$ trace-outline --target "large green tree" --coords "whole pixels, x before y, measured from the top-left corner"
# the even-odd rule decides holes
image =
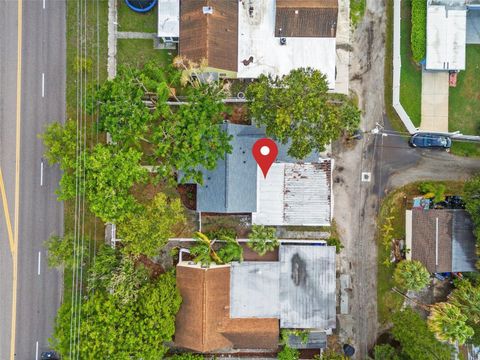
[[[428,325],[431,331],[433,331],[439,340],[462,345],[474,335],[474,331],[467,323],[467,316],[461,312],[459,308],[453,304],[444,302],[433,305],[428,320]]]
[[[207,266],[212,263],[221,264],[225,264],[234,261],[243,261],[243,249],[236,239],[226,237],[219,239],[217,251],[214,249],[214,245],[217,240],[210,240],[204,233],[197,232],[194,237],[195,243],[190,249],[190,253],[194,258],[194,262]]]
[[[474,335],[469,342],[473,343],[476,345],[480,345],[480,287],[471,283],[473,282],[467,280],[456,281],[456,287],[449,296],[449,302],[459,308],[463,314],[467,315],[467,325],[471,327],[474,331]]]
[[[162,247],[167,243],[168,239],[175,235],[175,229],[186,223],[183,206],[180,199],[168,199],[166,195],[162,193],[158,193],[151,202],[145,206],[138,212],[129,214],[124,222],[118,228],[120,237],[124,246],[124,250],[129,253],[135,255],[143,254],[152,257],[157,255]]]
[[[202,181],[200,168],[209,169],[215,168],[218,159],[223,158],[231,149],[228,136],[219,126],[224,119],[226,107],[223,101],[227,94],[223,87],[217,82],[202,84],[198,82],[190,82],[187,87],[180,89],[184,97],[183,105],[169,106],[166,101],[175,93],[173,87],[179,88],[181,72],[170,67],[165,68],[154,63],[148,63],[141,69],[134,69],[120,66],[117,76],[112,80],[106,82],[95,91],[93,96],[98,107],[90,107],[91,114],[98,110],[100,119],[100,129],[109,132],[113,141],[121,147],[132,146],[138,148],[144,144],[145,158],[155,167],[160,178],[169,177],[181,171],[183,180],[193,179],[198,182]]]
[[[85,153],[80,149],[84,141],[84,136],[82,131],[77,128],[77,123],[72,120],[68,120],[63,124],[56,122],[49,124],[44,133],[39,135],[45,146],[45,151],[44,156],[50,165],[58,164],[62,172],[62,176],[60,180],[59,187],[56,192],[60,200],[67,200],[73,198],[81,192],[83,183],[79,182]]]
[[[452,353],[452,347],[446,344],[440,342],[436,339],[434,334],[429,329],[425,320],[423,320],[419,314],[410,308],[406,308],[405,310],[397,312],[392,316],[393,326],[391,332],[393,336],[401,345],[401,351],[402,359],[413,360],[450,360]]]
[[[267,252],[275,250],[279,246],[279,242],[277,237],[275,228],[271,227],[266,227],[262,225],[253,225],[251,233],[249,235],[249,240],[247,244],[250,248],[261,256],[265,255]]]
[[[249,113],[258,126],[265,126],[267,135],[285,144],[290,140],[289,155],[298,158],[303,158],[313,151],[324,151],[326,145],[340,136],[343,131],[351,132],[357,129],[360,121],[360,113],[347,98],[330,94],[326,76],[319,71],[311,68],[299,68],[282,77],[278,77],[261,75],[256,81],[250,84],[246,92]]]
[[[86,177],[85,191],[89,206],[91,211],[105,222],[122,222],[131,213],[139,209],[139,205],[131,192],[131,190],[134,184],[143,182],[147,180],[147,170],[141,166],[140,161],[142,153],[132,148],[123,150],[109,145],[97,144],[87,158],[85,163]]]
[[[79,332],[79,339],[71,354],[70,349],[71,334],[70,329],[72,312],[69,303],[65,302],[61,307],[57,316],[53,340],[54,348],[62,355],[62,359],[73,359],[76,354],[81,359],[102,359],[131,360],[133,355],[136,359],[163,359],[168,349],[165,343],[171,340],[175,330],[175,316],[180,307],[181,299],[179,292],[175,285],[175,273],[169,272],[161,276],[153,282],[145,285],[140,289],[136,301],[125,304],[118,298],[104,291],[97,291],[82,301],[80,312],[81,318]]]
[[[430,275],[428,271],[422,263],[418,261],[414,260],[404,260],[397,264],[393,276],[394,281],[397,286],[403,289],[410,290],[418,291],[423,289],[429,284],[430,280]]]
[[[231,153],[230,137],[221,129],[220,125],[223,120],[226,109],[225,105],[222,101],[225,97],[226,93],[217,83],[205,85],[199,84],[195,87],[188,89],[187,103],[181,106],[168,117],[153,128],[153,141],[155,145],[155,154],[161,165],[157,167],[160,174],[166,175],[173,170],[181,171],[183,175],[183,180],[192,179],[200,183],[202,182],[202,174],[199,166],[208,170],[213,170],[216,166],[218,159],[223,159],[227,153]]]

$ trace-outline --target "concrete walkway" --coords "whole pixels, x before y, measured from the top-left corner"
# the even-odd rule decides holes
[[[421,120],[420,130],[425,131],[444,132],[448,132],[449,86],[449,73],[446,71],[438,71],[436,72],[422,71]]]
[[[108,52],[107,69],[108,79],[113,79],[116,75],[117,63],[116,65],[117,42],[117,24],[118,26],[117,17],[117,0],[108,0]]]
[[[118,31],[117,34],[117,39],[153,39],[156,37],[156,33],[133,32],[126,32]]]

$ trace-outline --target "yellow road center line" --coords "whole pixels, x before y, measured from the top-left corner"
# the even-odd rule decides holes
[[[10,245],[10,250],[13,257],[14,249],[14,240],[11,223],[9,210],[8,205],[3,177],[2,171],[0,167],[0,189],[5,216],[7,232]]]
[[[23,0],[18,0],[17,29],[18,36],[17,41],[17,82],[16,105],[16,154],[15,177],[15,195],[14,218],[14,244],[13,261],[12,284],[11,338],[10,355],[10,360],[15,360],[16,319],[17,301],[17,277],[18,255],[18,239],[19,217],[19,195],[20,191],[19,187],[20,175],[20,160],[21,118],[21,97],[22,48],[22,40]]]

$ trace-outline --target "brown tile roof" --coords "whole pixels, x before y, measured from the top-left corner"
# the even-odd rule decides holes
[[[191,60],[198,62],[205,58],[208,62],[208,66],[224,70],[237,71],[238,25],[238,0],[184,0],[180,2],[180,28],[179,51],[180,55],[185,56]],[[203,14],[203,7],[213,7],[213,14]]]
[[[230,319],[229,315],[230,295],[230,267],[222,267],[206,269],[196,267],[177,265],[177,284],[183,300],[180,310],[176,318],[175,345],[201,352],[211,352],[226,348],[271,349],[276,349],[278,345],[279,333],[279,319]]]
[[[338,0],[277,0],[276,7],[275,36],[280,37],[335,37],[336,33],[338,10]]]
[[[412,260],[418,260],[422,262],[431,273],[448,272],[452,272],[452,230],[453,212],[448,210],[434,209],[430,210],[412,209],[412,247],[411,252]],[[438,217],[438,264],[436,264],[436,220]]]

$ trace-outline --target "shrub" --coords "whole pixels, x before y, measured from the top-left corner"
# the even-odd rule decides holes
[[[249,240],[247,246],[257,253],[261,256],[265,255],[267,252],[275,250],[279,246],[279,242],[277,238],[275,228],[271,227],[266,227],[262,225],[253,225],[252,231],[249,235]]]
[[[421,193],[425,195],[423,197],[433,199],[434,202],[437,203],[445,200],[445,195],[446,187],[445,185],[440,183],[427,182],[423,182],[419,184],[418,188]]]
[[[335,237],[330,237],[327,241],[327,245],[331,246],[335,246],[336,248],[336,253],[339,254],[344,247],[339,238]]]
[[[426,24],[427,2],[426,0],[412,0],[411,18],[412,22],[411,41],[412,56],[414,61],[419,62],[425,58],[426,54]]]

